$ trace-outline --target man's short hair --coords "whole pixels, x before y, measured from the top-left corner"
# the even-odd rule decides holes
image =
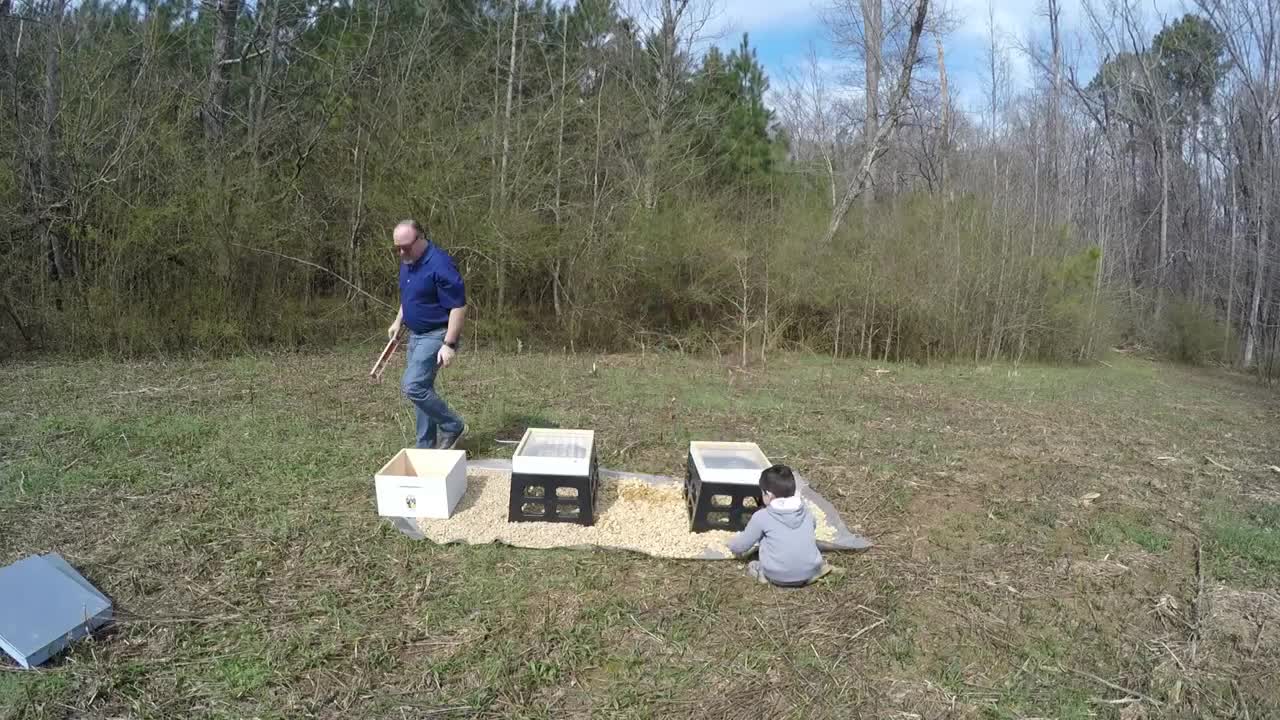
[[[411,218],[400,221],[399,225],[406,225],[411,227],[415,231],[416,237],[415,239],[420,238],[426,239],[427,235],[427,232],[423,225],[416,220]]]
[[[770,493],[774,497],[780,498],[793,496],[796,491],[796,481],[792,471],[787,465],[777,464],[762,471],[759,482],[762,491]]]

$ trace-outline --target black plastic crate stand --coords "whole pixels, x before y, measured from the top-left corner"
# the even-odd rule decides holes
[[[589,526],[594,524],[598,484],[598,468],[593,431],[531,428],[526,432],[513,456],[508,518],[509,522],[569,522]]]
[[[756,443],[726,442],[696,442],[690,442],[684,494],[692,532],[722,530],[739,531],[745,528],[752,514],[764,506],[758,482],[761,472],[771,464]]]

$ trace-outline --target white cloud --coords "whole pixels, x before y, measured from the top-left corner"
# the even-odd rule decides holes
[[[850,66],[848,61],[834,57],[818,55],[812,68],[808,56],[797,56],[789,59],[780,67],[770,69],[770,85],[767,101],[776,108],[783,103],[786,95],[793,92],[811,93],[815,82],[812,74],[817,73],[817,81],[823,86],[822,93],[829,101],[846,102],[860,101],[864,93],[863,87],[850,79]]]
[[[692,21],[702,26],[700,34],[711,37],[729,38],[740,37],[744,31],[751,34],[802,27],[814,23],[820,16],[826,0],[693,0],[686,14]],[[660,0],[622,0],[622,8],[643,26],[655,28],[658,23]]]
[[[715,24],[718,28],[730,34],[739,35],[743,32],[755,32],[807,25],[818,18],[824,5],[806,0],[727,0],[720,3]]]

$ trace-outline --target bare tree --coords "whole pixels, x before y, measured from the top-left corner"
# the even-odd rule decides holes
[[[920,37],[923,31],[928,11],[928,0],[918,0],[915,13],[909,29],[909,36],[902,60],[902,66],[892,94],[889,108],[883,123],[878,126],[876,134],[870,140],[840,202],[833,211],[831,219],[823,238],[823,244],[829,245],[832,241],[854,200],[867,189],[872,171],[879,156],[883,153],[886,140],[899,123],[905,110],[904,105],[911,88],[912,73],[917,61],[917,54]]]
[[[227,68],[237,61],[233,57],[236,39],[236,24],[240,9],[240,0],[217,0],[212,7],[214,16],[215,32],[209,64],[208,82],[202,116],[206,141],[211,147],[215,147],[222,141],[228,110],[227,106],[230,84]]]
[[[1062,194],[1062,182],[1060,165],[1061,147],[1063,131],[1062,124],[1062,59],[1059,0],[1045,0],[1046,4],[1045,12],[1049,23],[1051,42],[1049,115],[1048,131],[1049,139],[1050,171],[1054,194],[1054,208],[1058,207]]]
[[[567,74],[568,58],[568,30],[569,14],[566,10],[563,14],[561,36],[561,63],[559,84],[556,89],[558,101],[558,123],[556,147],[554,195],[552,205],[558,242],[563,231],[562,204],[563,171],[564,159],[565,109],[565,97],[569,87]],[[553,310],[557,318],[562,317],[562,282],[561,277],[562,259],[558,253],[552,263],[552,280]]]
[[[872,144],[877,138],[880,123],[879,104],[879,87],[881,80],[881,68],[883,60],[883,39],[884,35],[883,8],[881,0],[860,0],[863,23],[865,82],[865,118],[863,135],[865,151],[871,151]],[[874,163],[868,167],[867,189],[864,195],[864,201],[869,204],[874,200],[875,188],[875,167]]]
[[[272,83],[280,50],[280,38],[282,30],[280,26],[280,8],[285,0],[271,0],[266,30],[268,37],[268,43],[263,64],[258,73],[258,81],[253,93],[253,100],[250,105],[249,128],[249,154],[253,161],[254,173],[258,172],[261,159],[260,147],[268,110]],[[264,11],[259,7],[259,15]]]
[[[1167,90],[1159,76],[1158,58],[1147,50],[1145,38],[1147,33],[1133,0],[1120,0],[1111,7],[1112,15],[1106,17],[1087,0],[1084,7],[1095,38],[1111,65],[1105,63],[1101,71],[1112,101],[1105,107],[1105,112],[1121,118],[1130,128],[1139,127],[1151,133],[1159,188],[1159,217],[1155,248],[1151,254],[1150,277],[1156,291],[1155,314],[1158,319],[1164,303],[1165,270],[1169,256],[1170,193],[1171,186],[1170,138],[1175,112],[1168,101]],[[1130,142],[1131,174],[1135,190],[1137,185],[1136,143]]]
[[[511,43],[507,73],[505,108],[503,114],[501,152],[499,163],[497,202],[499,210],[506,210],[508,203],[508,168],[511,151],[512,117],[513,98],[516,81],[516,64],[518,44],[518,33],[520,10],[520,0],[512,0]],[[506,262],[504,253],[497,258],[496,306],[501,309],[504,305],[506,284]]]
[[[1236,175],[1247,198],[1253,200],[1248,210],[1255,238],[1251,288],[1240,361],[1247,367],[1253,364],[1262,332],[1261,314],[1268,273],[1268,260],[1274,223],[1272,214],[1277,192],[1276,129],[1280,119],[1280,25],[1280,12],[1274,0],[1196,0],[1199,6],[1214,24],[1224,31],[1227,53],[1240,78],[1244,107],[1238,115],[1235,130],[1245,136],[1236,139],[1237,156],[1241,171]]]
[[[935,32],[935,39],[937,55],[940,87],[940,126],[936,136],[936,147],[935,151],[939,158],[940,166],[940,172],[939,187],[942,192],[946,193],[948,155],[950,151],[951,131],[951,106],[946,72],[945,57],[941,35]]]
[[[836,135],[838,102],[831,90],[814,48],[810,45],[803,70],[789,74],[787,85],[781,95],[780,118],[787,128],[794,162],[806,168],[818,164],[830,194],[830,207],[834,208],[839,201],[838,181],[842,154]]]
[[[59,281],[71,278],[75,273],[74,261],[68,252],[62,230],[55,217],[57,208],[65,206],[67,200],[61,196],[66,186],[58,159],[60,142],[59,119],[61,103],[61,72],[63,29],[66,0],[53,0],[48,19],[49,37],[45,57],[42,124],[36,143],[36,197],[35,208],[38,215],[38,227],[50,259],[52,273]]]
[[[698,116],[698,108],[686,104],[697,99],[687,96],[683,81],[693,72],[696,48],[708,39],[707,28],[716,8],[707,0],[648,0],[641,10],[655,29],[644,44],[640,72],[630,79],[633,92],[644,113],[646,133],[639,164],[637,193],[642,204],[647,209],[655,208],[666,185],[677,185],[688,176],[679,166],[690,167],[694,158],[686,133],[690,119]],[[664,184],[662,177],[672,172],[677,176]]]
[[[0,0],[0,80],[11,103],[11,107],[0,107],[0,113],[12,113],[12,119],[16,129],[19,119],[19,108],[17,80],[17,64],[16,49],[11,49],[11,36],[17,32],[20,19],[12,14],[12,0]],[[13,148],[17,150],[17,142]],[[15,168],[18,163],[14,162]]]

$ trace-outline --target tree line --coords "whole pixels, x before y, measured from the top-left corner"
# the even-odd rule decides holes
[[[1280,66],[1273,49],[1277,19],[1265,0],[1203,0],[1184,18],[1147,17],[1137,2],[1085,3],[1085,32],[1064,34],[1057,0],[1044,0],[1042,32],[1011,41],[991,23],[985,108],[959,108],[946,73],[946,49],[956,22],[928,0],[835,0],[825,13],[827,31],[848,62],[837,79],[813,61],[782,78],[768,78],[747,36],[727,53],[711,41],[712,9],[696,0],[561,3],[494,0],[209,0],[0,0],[0,341],[6,347],[95,353],[216,352],[370,339],[394,312],[396,262],[387,235],[396,220],[417,217],[456,258],[469,283],[469,345],[606,350],[661,348],[718,353],[749,364],[780,348],[881,359],[1082,360],[1118,343],[1144,344],[1185,360],[1231,362],[1274,374],[1280,353],[1280,298],[1274,242]],[[1020,56],[1037,68],[1034,84],[1015,88],[1009,65]]]

